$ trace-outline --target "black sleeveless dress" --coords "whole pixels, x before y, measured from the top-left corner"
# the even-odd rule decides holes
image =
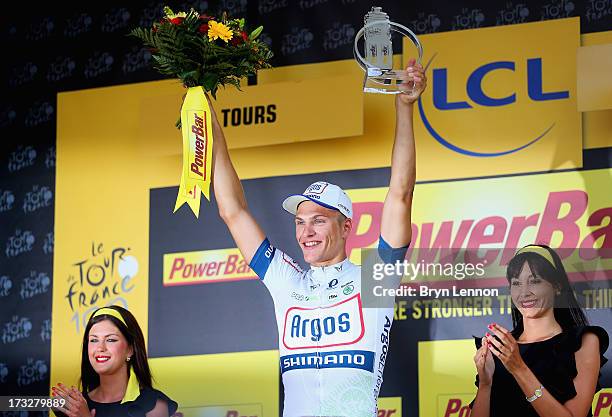
[[[598,335],[600,347],[600,367],[608,361],[603,355],[608,348],[609,340],[607,332],[599,326],[581,326],[561,333],[547,340],[531,343],[519,344],[520,354],[526,364],[542,384],[544,388],[544,395],[551,395],[562,404],[577,395],[573,381],[577,374],[575,354],[581,347],[582,337],[585,332],[590,332]],[[506,369],[499,359],[493,355],[495,366],[491,390],[490,409],[490,417],[520,416],[525,417],[538,417],[536,411],[526,399],[525,395],[514,378]],[[474,337],[477,349],[481,347],[482,339]],[[477,374],[475,385],[479,386],[479,379]],[[598,381],[597,391],[602,389]],[[587,417],[593,417],[590,409]]]
[[[147,412],[151,411],[155,406],[158,400],[164,401],[168,406],[168,415],[171,416],[177,411],[177,403],[172,400],[160,391],[152,388],[143,388],[136,400],[121,404],[120,402],[106,403],[99,403],[92,400],[85,394],[84,396],[88,404],[89,409],[96,409],[95,417],[145,417]]]

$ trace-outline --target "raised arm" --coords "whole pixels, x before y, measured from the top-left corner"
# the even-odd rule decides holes
[[[225,138],[211,103],[214,142],[213,147],[213,188],[221,217],[228,227],[237,246],[246,262],[250,263],[255,253],[265,238],[264,233],[249,211],[242,186],[230,158]]]
[[[391,247],[396,248],[407,246],[411,239],[411,213],[412,199],[416,176],[415,145],[413,127],[413,106],[418,97],[411,97],[405,94],[397,94],[396,99],[396,125],[395,138],[392,152],[391,173],[389,189],[384,202],[381,224],[381,236]],[[418,90],[423,91],[426,85],[426,79],[423,68],[412,59],[409,63],[407,68]]]

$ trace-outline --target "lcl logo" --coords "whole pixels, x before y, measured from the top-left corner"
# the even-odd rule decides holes
[[[501,97],[494,97],[486,92],[483,86],[483,82],[488,75],[498,71],[510,72],[516,72],[517,63],[513,61],[496,61],[487,63],[476,68],[471,72],[465,81],[465,90],[467,97],[455,97],[451,100],[448,93],[449,81],[449,68],[434,68],[432,72],[432,92],[433,106],[436,110],[446,112],[461,110],[472,110],[477,111],[479,107],[501,107],[510,105],[517,102],[517,96],[516,91]],[[555,125],[554,121],[542,130],[534,133],[535,137],[527,138],[526,143],[517,147],[497,152],[482,152],[466,149],[455,144],[453,138],[443,136],[431,123],[425,112],[421,98],[418,103],[420,115],[427,130],[441,145],[461,154],[476,157],[494,157],[514,153],[526,148],[543,138]],[[542,102],[569,99],[569,91],[544,91],[543,84],[543,65],[542,58],[532,58],[526,60],[526,79],[517,81],[526,83],[528,99],[532,102]],[[500,112],[500,118],[504,116]]]

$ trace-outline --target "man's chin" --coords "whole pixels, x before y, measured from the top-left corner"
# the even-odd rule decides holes
[[[309,264],[316,264],[320,262],[321,256],[317,254],[312,253],[308,251],[303,251],[303,253],[304,261]]]

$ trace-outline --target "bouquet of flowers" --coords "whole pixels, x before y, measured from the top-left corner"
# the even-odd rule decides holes
[[[240,89],[240,81],[243,77],[256,74],[259,69],[268,68],[272,53],[266,44],[257,39],[263,28],[259,27],[247,34],[244,19],[229,19],[225,13],[219,18],[201,14],[192,9],[188,12],[175,13],[168,7],[164,7],[164,17],[150,28],[135,28],[130,34],[142,40],[151,51],[155,66],[162,74],[170,75],[181,80],[187,91],[183,101],[180,120],[176,125],[182,131],[183,147],[183,159],[180,185],[174,212],[186,202],[197,218],[199,211],[201,194],[210,200],[210,191],[212,168],[213,133],[211,116],[212,110],[204,93],[209,91],[215,99],[219,86],[232,85]]]
[[[249,75],[255,75],[259,69],[272,67],[269,62],[273,55],[268,46],[257,38],[264,27],[260,26],[247,35],[244,19],[229,19],[225,13],[219,18],[199,13],[193,9],[188,12],[175,13],[168,7],[164,7],[164,17],[151,28],[134,28],[130,34],[142,40],[145,45],[150,48],[155,65],[160,72],[180,79],[185,87],[193,87],[200,86],[215,97],[219,86],[229,84],[240,88],[240,79]]]

